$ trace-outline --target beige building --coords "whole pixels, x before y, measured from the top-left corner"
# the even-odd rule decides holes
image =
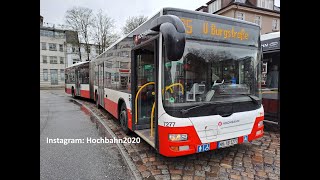
[[[261,34],[264,34],[272,32],[276,32],[280,31],[280,8],[274,5],[274,0],[213,0],[206,2],[207,6],[202,6],[196,9],[196,11],[200,11],[235,18],[251,22],[258,24],[261,28]]]
[[[40,88],[64,87],[65,83],[64,74],[65,66],[66,52],[65,54],[66,44],[65,31],[63,30],[52,28],[50,27],[40,26]]]

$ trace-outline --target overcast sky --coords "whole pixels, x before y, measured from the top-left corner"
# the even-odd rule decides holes
[[[119,33],[120,29],[125,23],[126,18],[130,16],[135,16],[142,15],[150,17],[159,11],[162,7],[173,7],[185,9],[194,10],[199,7],[206,4],[210,0],[40,0],[40,13],[44,18],[44,22],[55,24],[64,24],[64,20],[65,12],[74,6],[79,6],[86,7],[92,9],[96,14],[97,10],[102,9],[107,15],[115,20],[116,29]],[[280,7],[280,0],[275,0],[275,4]]]

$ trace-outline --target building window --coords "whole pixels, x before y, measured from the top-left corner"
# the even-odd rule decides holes
[[[127,51],[120,51],[122,52],[118,52],[118,56],[121,57],[128,57],[129,56],[129,52]]]
[[[258,0],[257,3],[258,8],[259,7],[273,10],[274,4],[274,0]]]
[[[64,64],[64,57],[60,57],[60,64]]]
[[[53,31],[47,30],[40,30],[40,36],[53,37],[54,37],[54,35]]]
[[[43,79],[44,81],[48,81],[48,69],[43,69]]]
[[[279,20],[277,19],[273,19],[272,22],[272,30],[279,30]]]
[[[91,47],[87,47],[89,48],[86,48],[86,52],[89,53],[90,53]]]
[[[237,19],[244,20],[245,20],[245,13],[241,12],[237,12]]]
[[[52,43],[49,43],[49,50],[52,51],[57,51],[57,49],[56,44]]]
[[[262,21],[262,17],[257,15],[256,14],[254,21],[254,23],[260,26],[261,28]]]
[[[41,42],[41,44],[42,50],[46,50],[46,42]]]
[[[78,47],[72,47],[72,52],[75,53],[75,52],[78,53],[79,52]]]
[[[114,80],[115,82],[119,82],[119,73],[114,73]]]
[[[60,73],[61,81],[64,81],[65,76],[64,69],[60,69]]]
[[[81,59],[73,59],[73,64],[75,64],[81,61],[79,60]]]
[[[115,68],[119,68],[120,66],[120,61],[117,61],[113,63],[112,67]]]
[[[50,64],[57,64],[57,56],[50,56]]]
[[[59,44],[59,51],[62,52],[63,52],[63,45],[61,44]]]
[[[43,64],[44,62],[46,65],[47,61],[47,56],[42,56],[43,60]]]
[[[65,37],[65,33],[61,32],[55,32],[54,35],[55,38],[59,38],[64,39]]]
[[[120,62],[120,68],[125,69],[130,69],[130,67],[128,66],[130,66],[129,62]]]
[[[217,0],[208,5],[208,11],[209,13],[213,13],[221,9],[221,0]]]
[[[104,67],[111,68],[112,68],[113,64],[114,63],[108,62],[106,62],[106,66]]]
[[[99,49],[97,48],[96,50],[96,54],[99,54]]]
[[[58,70],[56,69],[50,69],[51,84],[52,85],[58,85]]]

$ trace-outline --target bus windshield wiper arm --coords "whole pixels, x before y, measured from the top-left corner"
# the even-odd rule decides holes
[[[214,103],[216,102],[212,102],[210,103],[206,103],[199,105],[191,107],[187,109],[183,109],[179,111],[183,114],[183,115],[189,112],[189,110],[190,110],[201,107],[208,105],[216,104]]]
[[[249,94],[242,94],[240,95],[245,95],[249,97],[255,104],[259,104],[259,100],[261,100],[256,96]]]

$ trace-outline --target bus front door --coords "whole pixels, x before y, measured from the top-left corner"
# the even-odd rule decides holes
[[[144,139],[151,145],[155,148],[155,143],[156,131],[157,123],[155,122],[157,118],[153,118],[157,115],[155,99],[156,101],[156,80],[157,82],[156,73],[156,66],[158,53],[157,52],[157,39],[153,39],[136,46],[133,50],[133,58],[132,60],[133,64],[132,68],[133,72],[132,78],[132,92],[133,96],[132,100],[134,115],[134,127],[136,133]]]

